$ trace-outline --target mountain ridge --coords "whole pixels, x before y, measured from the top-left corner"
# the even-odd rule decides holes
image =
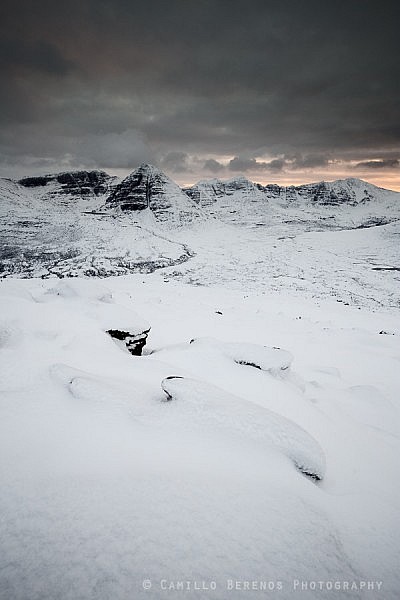
[[[206,246],[214,247],[216,252],[230,252],[241,239],[246,239],[246,249],[260,240],[259,250],[261,258],[272,241],[292,240],[307,233],[371,228],[400,220],[400,193],[384,190],[355,179],[288,187],[255,184],[242,176],[225,181],[202,182],[190,190],[181,188],[158,168],[145,163],[121,181],[103,171],[75,171],[18,180],[0,179],[0,216],[2,220],[2,242],[0,246],[0,277],[59,277],[123,275],[136,272],[145,273],[191,260],[198,251],[195,240],[201,238]],[[250,265],[245,271],[252,274],[254,268]],[[217,260],[213,253],[208,262]]]
[[[374,184],[361,178],[351,177],[328,180],[321,180],[308,183],[285,185],[270,183],[263,184],[256,181],[252,181],[242,174],[227,179],[213,178],[202,179],[190,185],[179,186],[172,178],[167,175],[158,167],[150,163],[142,163],[123,179],[125,180],[132,176],[136,171],[145,167],[152,171],[161,173],[178,187],[182,190],[189,190],[195,186],[202,185],[222,184],[227,185],[237,183],[246,182],[255,186],[261,189],[275,187],[283,189],[296,188],[304,188],[321,184],[331,185],[345,183],[358,185],[360,183],[376,189],[397,194],[400,194],[400,192]],[[76,170],[68,170],[51,173],[46,173],[35,175],[24,176],[20,178],[12,178],[4,176],[0,178],[18,183],[26,187],[37,187],[44,186],[51,181],[68,176],[79,176],[95,174],[114,181],[119,179],[117,176],[111,175],[102,169],[78,169]]]

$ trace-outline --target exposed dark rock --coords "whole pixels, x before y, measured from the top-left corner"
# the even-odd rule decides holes
[[[301,467],[297,465],[296,466],[301,473],[307,477],[317,482],[322,480],[322,479],[317,473],[309,472],[305,470]]]
[[[51,175],[40,176],[36,177],[26,177],[17,182],[22,186],[31,188],[38,187],[44,187],[51,183],[58,183],[57,193],[82,196],[91,195],[99,196],[105,194],[110,188],[110,182],[114,179],[104,171],[82,171],[68,172]]]
[[[243,360],[235,360],[236,364],[242,365],[244,366],[248,366],[261,370],[261,366],[255,363]]]
[[[43,186],[47,185],[48,182],[54,180],[55,176],[49,175],[45,176],[31,177],[26,177],[20,180],[19,181],[20,184],[25,187],[36,187]]]
[[[336,182],[335,187],[331,183],[323,182],[301,186],[294,188],[298,196],[308,199],[315,203],[334,206],[342,204],[355,205],[372,199],[373,197],[369,190],[367,189],[362,190],[362,197],[360,200],[357,196],[356,191],[350,180],[342,182]]]
[[[117,208],[123,211],[142,211],[149,208],[158,220],[165,221],[173,219],[177,221],[190,221],[198,210],[187,194],[161,171],[152,165],[143,164],[116,186],[106,201],[106,208]]]
[[[166,399],[163,401],[167,402],[171,401],[174,399],[172,394],[168,391],[164,385],[162,384],[161,386],[163,390],[166,395]],[[162,381],[166,381],[174,379],[183,379],[183,377],[181,376],[168,376]]]
[[[111,329],[106,332],[112,337],[117,340],[124,342],[127,349],[132,355],[141,356],[143,348],[145,345],[147,340],[148,334],[150,330],[146,330],[138,334],[134,335],[132,333],[116,329]]]

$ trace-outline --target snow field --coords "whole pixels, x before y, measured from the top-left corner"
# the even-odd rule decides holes
[[[282,581],[279,598],[294,598],[293,580],[383,580],[382,598],[395,600],[398,588],[399,532],[397,511],[400,495],[397,473],[399,442],[399,351],[397,316],[320,301],[319,305],[285,294],[243,293],[222,287],[200,287],[164,280],[162,274],[110,278],[101,282],[93,279],[2,281],[0,285],[1,510],[0,597],[8,600],[83,599],[174,598],[178,594],[160,591],[159,580],[215,580],[219,587],[206,598],[243,598],[243,591],[226,591],[226,579]],[[133,357],[106,334],[106,327],[128,327],[135,332],[151,325],[145,356]],[[325,475],[318,483],[304,476],[294,466],[295,461]],[[341,598],[341,592],[321,590],[302,593],[304,598]],[[193,590],[181,596],[204,599],[204,592]],[[346,598],[365,598],[358,591],[346,593]],[[153,581],[151,590],[143,590],[144,579]],[[252,597],[265,598],[265,592],[252,592]],[[174,398],[168,402],[162,387]],[[379,334],[384,329],[396,335]]]

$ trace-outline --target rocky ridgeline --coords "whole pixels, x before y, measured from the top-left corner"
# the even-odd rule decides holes
[[[158,221],[192,221],[197,211],[196,206],[202,208],[210,207],[217,202],[227,202],[239,198],[243,201],[274,200],[284,205],[295,206],[306,204],[325,206],[338,206],[342,205],[355,206],[379,199],[384,195],[397,193],[385,190],[358,179],[349,179],[308,184],[297,186],[282,186],[274,184],[263,185],[252,182],[242,176],[225,181],[217,179],[202,181],[190,187],[181,188],[159,169],[149,164],[143,164],[121,182],[104,171],[78,171],[21,178],[18,183],[29,191],[34,189],[46,196],[66,195],[78,197],[92,196],[106,196],[106,209],[117,208],[122,211],[139,211],[150,209]]]
[[[216,179],[208,181],[200,182],[192,187],[184,188],[186,194],[202,207],[210,206],[218,200],[231,197],[236,194],[240,194],[245,199],[258,198],[263,195],[263,188],[257,184],[253,183],[244,177],[240,177],[226,181]]]
[[[122,211],[142,211],[148,209],[152,212],[157,220],[163,222],[172,222],[178,224],[191,222],[195,216],[199,216],[198,209],[190,197],[177,185],[161,171],[152,165],[143,164],[118,184],[107,199],[105,207],[109,209],[116,208]]]
[[[34,177],[27,177],[20,179],[18,183],[26,188],[48,188],[49,194],[62,194],[76,196],[100,196],[109,192],[115,178],[102,171],[92,170],[94,171],[81,171],[67,172]]]
[[[329,206],[337,206],[341,205],[356,206],[378,198],[386,190],[382,190],[373,185],[358,179],[347,179],[330,182],[323,182],[308,184],[297,186],[280,186],[276,185],[258,186],[260,190],[264,192],[268,198],[278,199],[288,204],[301,204],[308,203]]]
[[[69,209],[72,199],[80,210],[89,210],[77,202],[81,198],[87,200],[99,198],[99,202],[91,207],[92,212],[115,213],[139,213],[147,210],[153,221],[176,227],[185,226],[201,218],[212,216],[237,223],[251,224],[251,219],[264,224],[269,213],[289,209],[293,211],[306,209],[310,212],[314,209],[318,219],[321,211],[338,208],[330,216],[330,225],[341,228],[379,225],[398,219],[400,210],[399,193],[382,189],[358,179],[349,179],[308,184],[297,186],[263,185],[252,182],[242,176],[225,181],[217,179],[200,182],[191,187],[181,188],[158,168],[148,164],[143,164],[121,181],[103,171],[79,171],[24,178],[16,182],[4,179],[0,185],[0,196],[6,201],[19,195],[18,203],[29,204],[29,199],[56,199],[58,207],[62,205]],[[352,209],[347,218],[342,217],[344,207]],[[357,217],[357,207],[362,207]]]
[[[332,182],[322,182],[297,186],[281,186],[274,184],[262,185],[251,182],[242,176],[238,178],[226,181],[216,179],[202,182],[184,190],[192,199],[203,207],[210,206],[217,201],[227,197],[235,195],[247,200],[270,199],[278,200],[282,203],[292,204],[307,203],[329,206],[336,206],[344,204],[351,206],[355,206],[378,198],[383,190],[366,182],[356,179],[339,180]]]

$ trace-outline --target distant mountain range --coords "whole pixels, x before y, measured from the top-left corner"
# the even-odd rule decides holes
[[[119,208],[123,211],[138,211],[148,208],[160,216],[170,211],[193,212],[193,203],[202,208],[212,206],[222,199],[241,196],[243,200],[254,201],[260,200],[269,201],[276,201],[283,206],[310,204],[325,206],[355,206],[373,201],[381,201],[390,197],[396,199],[400,197],[400,193],[384,189],[356,178],[352,178],[330,182],[321,182],[295,186],[263,185],[252,182],[242,176],[225,181],[217,179],[202,181],[190,187],[181,188],[159,169],[150,164],[143,164],[121,181],[116,177],[108,175],[105,171],[80,171],[25,177],[14,183],[47,196],[53,196],[58,194],[81,197],[106,196],[105,200],[109,207]]]
[[[259,185],[241,176],[227,181],[218,180],[202,181],[191,187],[182,189],[160,170],[152,165],[143,164],[122,181],[102,171],[78,171],[23,178],[19,180],[0,179],[1,218],[3,232],[0,259],[0,276],[16,275],[33,276],[92,274],[102,276],[151,269],[189,259],[190,251],[186,244],[177,242],[169,232],[206,223],[211,219],[226,225],[253,227],[294,226],[299,231],[363,228],[386,224],[400,219],[400,193],[382,189],[359,179],[348,179],[297,186]]]

